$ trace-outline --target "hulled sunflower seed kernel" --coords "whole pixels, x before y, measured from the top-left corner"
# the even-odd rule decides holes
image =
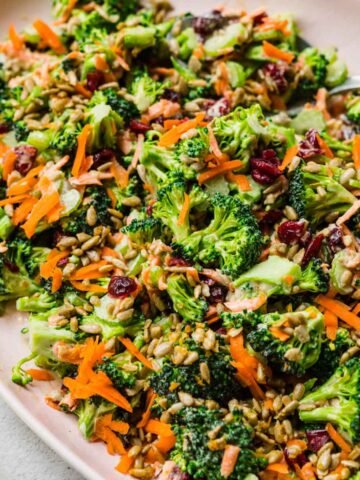
[[[95,225],[97,221],[97,216],[96,211],[93,205],[91,205],[88,209],[86,215],[86,220],[87,224],[91,227],[95,226]]]
[[[159,358],[163,357],[169,353],[170,353],[173,348],[173,344],[169,342],[165,342],[158,344],[154,350],[154,356],[158,358]]]
[[[180,402],[186,406],[192,406],[194,402],[194,398],[189,394],[185,392],[180,391],[178,394]]]
[[[210,371],[208,366],[205,362],[201,362],[203,363],[200,363],[200,371],[201,377],[206,383],[210,384],[211,380],[211,378]]]
[[[184,365],[191,365],[196,362],[199,358],[199,356],[198,352],[194,351],[190,352],[184,361]]]

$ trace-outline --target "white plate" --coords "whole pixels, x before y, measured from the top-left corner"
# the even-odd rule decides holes
[[[26,337],[19,332],[24,325],[25,316],[10,310],[0,320],[0,393],[15,412],[42,439],[88,480],[119,480],[127,478],[114,470],[118,458],[107,455],[104,445],[87,443],[79,433],[74,417],[53,410],[45,405],[44,398],[56,387],[53,383],[37,383],[25,389],[11,383],[11,368],[18,360],[29,353]],[[304,37],[313,44],[323,47],[338,46],[342,58],[346,59],[352,73],[360,74],[360,57],[357,51],[357,40],[359,31],[360,9],[360,0],[297,0],[239,1],[233,0],[231,4],[233,10],[254,9],[259,6],[266,6],[271,12],[292,11],[297,15]],[[37,17],[48,19],[51,0],[0,0],[0,32],[6,32],[10,22],[14,22],[16,26],[20,27]],[[219,0],[198,0],[194,3],[187,0],[174,1],[179,11],[183,12],[192,9],[197,13],[205,12],[218,5]]]

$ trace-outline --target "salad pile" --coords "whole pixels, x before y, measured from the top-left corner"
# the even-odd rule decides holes
[[[347,68],[333,49],[302,48],[293,16],[283,14],[271,16],[264,11],[228,13],[220,8],[205,16],[172,15],[168,1],[157,1],[145,8],[135,0],[59,0],[54,2],[55,24],[38,20],[20,33],[10,24],[8,40],[0,44],[0,174],[0,302],[16,300],[17,311],[29,312],[28,325],[20,333],[29,337],[30,354],[13,367],[13,381],[20,385],[61,378],[57,394],[46,398],[47,405],[77,418],[80,431],[88,441],[104,441],[118,471],[141,479],[204,480],[359,479],[360,463],[360,157],[360,95],[329,96],[327,90],[347,80]],[[295,118],[286,114],[288,104],[303,98],[305,107]]]

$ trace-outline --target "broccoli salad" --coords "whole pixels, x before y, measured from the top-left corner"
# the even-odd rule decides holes
[[[47,406],[73,416],[86,441],[102,441],[118,472],[138,479],[179,480],[339,480],[360,478],[360,93],[329,96],[329,90],[347,80],[347,68],[333,48],[303,47],[292,14],[269,15],[264,9],[235,13],[219,8],[201,16],[174,14],[167,0],[144,6],[137,0],[58,0],[54,2],[55,22],[48,24],[39,18],[21,32],[11,23],[6,40],[1,43],[0,94],[0,304],[15,300],[18,312],[28,312],[27,326],[18,332],[29,340],[29,354],[13,366],[12,381],[21,386],[58,379],[59,389],[46,398]],[[300,99],[305,107],[294,117],[287,108]]]

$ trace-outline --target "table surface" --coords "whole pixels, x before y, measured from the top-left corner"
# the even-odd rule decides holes
[[[70,467],[25,425],[0,398],[0,480],[7,480],[84,480],[84,478]]]

